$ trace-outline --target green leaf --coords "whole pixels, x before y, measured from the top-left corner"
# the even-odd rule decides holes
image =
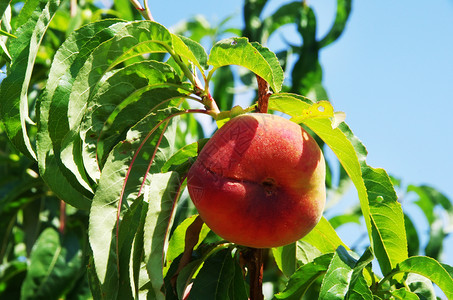
[[[180,224],[177,227],[174,231],[170,239],[166,256],[166,261],[164,271],[164,276],[165,276],[171,264],[177,257],[183,253],[185,248],[185,244],[186,232],[189,226],[194,222],[198,215],[194,215],[186,219]],[[206,237],[210,230],[203,222],[203,226],[199,234],[198,238],[198,242],[195,246],[194,249],[199,246],[205,237]]]
[[[244,12],[243,13],[245,25],[242,35],[247,37],[254,41],[260,41],[262,23],[260,19],[260,16],[268,0],[246,0],[243,7]]]
[[[59,0],[42,0],[34,7],[34,11],[25,24],[20,27],[15,33],[18,38],[12,39],[9,48],[10,54],[12,58],[12,63],[8,72],[8,76],[2,80],[0,87],[0,97],[2,101],[0,108],[0,115],[4,124],[7,135],[17,149],[32,159],[36,160],[36,155],[29,136],[29,125],[26,123],[31,123],[29,113],[28,92],[36,57],[43,37],[57,9],[60,4]]]
[[[351,11],[352,1],[350,0],[337,0],[337,8],[336,15],[334,23],[329,31],[324,38],[323,37],[319,43],[321,48],[324,47],[337,40],[341,35],[343,33]]]
[[[449,273],[444,267],[444,266],[437,261],[431,258],[422,256],[415,256],[407,259],[399,263],[397,267],[398,272],[411,273],[415,273],[423,276],[429,279],[435,283],[445,294],[448,299],[453,298],[453,278]]]
[[[283,273],[287,277],[291,276],[295,271],[297,266],[296,255],[296,243],[291,244],[280,247],[272,248],[272,253],[275,261],[278,267]]]
[[[356,260],[351,257],[344,247],[340,246],[335,253],[327,270],[322,283],[319,297],[322,299],[344,299],[348,291]]]
[[[178,175],[172,171],[168,173],[159,173],[150,175],[150,185],[147,185],[144,193],[145,199],[149,204],[148,211],[145,222],[144,233],[144,250],[147,271],[151,280],[151,285],[157,299],[165,299],[164,295],[161,290],[164,284],[163,264],[165,251],[168,240],[169,232],[171,225],[175,204],[179,196],[181,182]]]
[[[404,223],[401,225],[397,223],[405,219],[399,203],[393,200],[387,198],[380,201],[374,201],[370,203],[373,245],[375,255],[379,262],[383,273],[388,274],[397,263],[404,260],[407,256],[407,244]]]
[[[338,127],[333,126],[334,119],[322,118],[308,118],[302,122],[316,133],[333,151],[356,187],[372,247],[375,252],[384,274],[388,272],[407,257],[407,243],[402,210],[389,177],[384,170],[370,168],[365,161],[367,152],[364,146],[353,134],[347,125],[343,122]],[[283,112],[293,117],[301,116],[313,104],[307,99],[296,95],[286,94],[275,94],[270,97],[269,108]],[[383,211],[388,212],[383,215]]]
[[[419,254],[420,242],[418,234],[414,224],[409,216],[405,214],[404,218],[405,222],[406,234],[408,242],[408,253],[409,257],[414,256]]]
[[[0,203],[0,228],[4,228],[0,233],[0,259],[3,259],[9,245],[10,245],[11,233],[13,229],[13,224],[16,222],[19,211],[35,199],[31,197],[24,197],[24,195],[33,189],[39,188],[43,184],[40,180],[33,178],[11,178],[12,174],[5,173],[1,175],[10,179],[6,182],[2,182],[3,187],[0,191],[2,197]]]
[[[430,224],[436,219],[433,215],[433,206],[440,205],[444,209],[451,215],[453,215],[453,205],[446,196],[434,188],[426,185],[417,186],[413,185],[409,185],[407,188],[407,192],[415,192],[419,197],[415,203],[422,209]]]
[[[118,207],[121,202],[121,206],[124,210],[143,193],[143,188],[151,183],[149,174],[158,172],[164,163],[173,152],[172,148],[174,136],[174,126],[169,127],[166,119],[173,115],[178,109],[165,109],[149,115],[129,130],[125,140],[118,144],[111,152],[103,168],[97,189],[91,205],[89,231],[90,243],[93,253],[96,270],[105,293],[116,293],[118,286],[117,275],[118,277],[116,246],[120,249],[121,245],[116,245],[116,239],[115,226],[117,222]]]
[[[180,149],[166,161],[161,170],[164,173],[174,169],[183,164],[187,163],[188,160],[197,156],[198,152],[198,142],[196,142],[184,146],[184,147]]]
[[[214,299],[218,300],[223,299],[229,299],[228,295],[235,273],[235,263],[232,257],[230,249],[223,249],[210,256],[206,260],[194,281],[188,300],[197,299]]]
[[[21,289],[22,284],[27,272],[27,262],[12,261],[2,264],[2,271],[0,277],[0,297],[3,299],[20,299],[20,295]]]
[[[62,131],[63,135],[61,142],[61,159],[64,164],[80,182],[87,181],[81,153],[82,145],[82,140],[79,133],[81,124],[84,116],[87,110],[87,105],[92,97],[102,79],[119,64],[124,62],[130,59],[134,60],[141,59],[143,55],[150,53],[163,53],[171,49],[172,38],[168,30],[158,23],[146,21],[129,22],[117,32],[114,37],[99,45],[89,56],[80,70],[73,84],[67,107],[67,119]]]
[[[432,282],[427,278],[418,274],[413,273],[409,273],[406,280],[406,283],[409,287],[411,292],[415,293],[420,299],[427,300],[434,300],[438,299],[436,297],[434,288]]]
[[[89,176],[95,181],[99,180],[100,170],[107,155],[111,150],[124,136],[125,132],[149,113],[158,108],[163,108],[177,101],[176,99],[183,96],[178,90],[168,85],[179,83],[172,68],[165,64],[153,61],[143,61],[145,62],[134,63],[105,76],[98,86],[87,106],[87,111],[83,119],[80,129],[80,136],[83,141],[82,148],[83,164]]]
[[[312,262],[304,265],[297,270],[290,278],[284,290],[284,291],[274,295],[276,299],[302,299],[303,295],[305,294],[312,283],[319,277],[325,274],[331,262],[334,255],[333,253],[329,253],[321,256],[317,258]]]
[[[177,294],[181,299],[183,296],[185,291],[189,288],[192,288],[189,286],[192,281],[193,276],[202,265],[204,260],[200,259],[196,259],[188,263],[177,275],[176,286],[176,290]]]
[[[272,248],[272,253],[275,261],[278,267],[283,273],[285,276],[290,277],[296,270],[300,266],[308,263],[313,261],[315,258],[320,256],[321,252],[316,248],[310,244],[304,241],[300,240],[296,242],[285,246],[276,248]]]
[[[176,54],[185,58],[197,66],[202,74],[204,70],[208,69],[208,63],[207,65],[208,56],[203,46],[196,42],[190,39],[183,36],[172,35],[173,41],[173,47]]]
[[[248,294],[248,289],[244,280],[243,270],[237,261],[234,261],[235,269],[233,280],[232,280],[229,292],[229,298],[232,299],[243,300],[247,300],[249,299]]]
[[[334,217],[332,217],[329,221],[333,228],[336,229],[343,224],[352,223],[360,224],[360,215],[359,215],[356,213],[349,213],[351,214],[346,214],[338,215]]]
[[[416,294],[409,291],[404,288],[402,288],[391,292],[392,296],[396,299],[402,299],[415,300],[419,300],[419,298]]]
[[[134,16],[134,12],[138,11],[132,7],[134,6],[131,5],[131,1],[127,0],[114,0],[113,3],[114,1],[115,12],[119,13],[120,14],[120,18],[125,20],[132,21],[136,19],[136,17]],[[138,15],[136,12],[135,15]]]
[[[270,86],[275,92],[279,92],[281,89],[283,81],[283,72],[279,64],[276,56],[266,48],[250,43],[247,38],[229,38],[218,42],[213,47],[209,56],[208,64],[214,67],[211,71],[212,72],[220,67],[230,65],[238,65],[248,69],[268,82]]]
[[[338,236],[336,232],[329,222],[324,216],[319,222],[312,231],[303,238],[302,237],[302,241],[306,242],[312,245],[318,249],[322,253],[334,252],[340,246],[344,246],[342,247],[348,248],[341,240]]]
[[[75,282],[78,277],[78,273],[81,269],[82,265],[80,246],[76,236],[70,233],[60,237],[59,233],[53,228],[47,228],[41,234],[33,248],[30,258],[30,263],[26,277],[22,286],[21,295],[21,299],[57,299],[64,295],[71,287]]]
[[[346,299],[353,300],[363,300],[361,299],[370,300],[374,300],[373,295],[363,275],[361,273],[354,283],[351,282],[351,286],[348,292],[348,298]]]
[[[112,38],[116,31],[125,24],[118,21],[106,20],[84,26],[70,35],[56,53],[49,75],[43,96],[38,99],[39,115],[37,141],[37,152],[40,175],[59,197],[75,207],[83,209],[90,209],[92,193],[90,187],[84,181],[80,182],[68,174],[60,160],[61,141],[68,130],[67,119],[68,101],[70,93],[70,87],[83,64],[90,52],[101,43],[106,40]]]
[[[130,263],[132,259],[132,249],[131,244],[134,242],[135,234],[139,229],[141,224],[142,215],[148,206],[144,204],[143,196],[139,196],[132,204],[130,208],[125,212],[120,224],[118,232],[119,258],[118,260],[119,264],[119,282],[127,283],[132,282],[131,273],[131,268]],[[132,290],[132,286],[129,284],[120,284],[118,292],[118,299],[124,299],[133,298],[134,294]]]
[[[267,17],[263,20],[261,42],[265,43],[272,34],[277,30],[283,26],[287,24],[295,23],[298,17],[299,19],[303,8],[303,4],[299,1],[294,2],[288,3],[281,6],[271,15]]]

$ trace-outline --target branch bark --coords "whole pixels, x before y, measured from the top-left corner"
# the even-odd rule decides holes
[[[268,111],[268,104],[269,98],[272,94],[272,93],[269,88],[269,83],[259,76],[257,74],[256,79],[257,77],[258,89],[258,101],[257,112],[262,113],[267,113]]]
[[[249,274],[250,294],[250,300],[263,300],[264,296],[262,292],[263,272],[263,249],[247,248],[247,250],[243,252],[243,257],[246,262],[247,269]]]

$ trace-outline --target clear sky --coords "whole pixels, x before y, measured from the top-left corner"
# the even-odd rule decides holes
[[[402,179],[404,186],[411,184],[425,184],[433,186],[453,200],[453,18],[453,0],[422,1],[392,0],[379,1],[355,0],[347,28],[338,41],[330,45],[321,52],[321,62],[324,72],[324,84],[335,109],[346,112],[346,121],[353,131],[363,142],[369,152],[367,161],[370,166],[385,168],[389,174]],[[179,21],[201,13],[210,21],[214,23],[229,15],[236,14],[230,24],[242,27],[242,1],[237,0],[221,1],[204,0],[192,1],[149,1],[153,15],[158,22],[169,28]],[[314,7],[318,23],[318,36],[323,36],[335,18],[336,0],[307,1]],[[298,37],[292,34],[294,28],[289,27],[269,41],[269,48],[276,52],[282,44],[282,34],[287,40],[297,43]],[[453,241],[451,234],[444,252],[446,263],[453,264]],[[282,4],[290,1],[270,0],[264,12],[269,14]],[[422,231],[426,223],[420,214],[416,224]],[[417,210],[413,205],[411,212],[417,217]],[[422,237],[422,243],[426,241],[426,237]]]

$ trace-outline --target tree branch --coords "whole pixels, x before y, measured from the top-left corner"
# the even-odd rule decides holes
[[[249,275],[250,293],[250,300],[263,300],[264,298],[262,291],[263,271],[263,249],[251,248],[247,248],[243,253],[243,257],[246,263]]]
[[[258,89],[258,101],[257,112],[262,113],[267,113],[268,111],[268,104],[269,98],[272,94],[272,93],[269,89],[269,83],[259,76],[257,74],[256,79],[257,77]]]

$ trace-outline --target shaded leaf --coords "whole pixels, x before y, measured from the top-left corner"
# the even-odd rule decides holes
[[[75,235],[70,234],[60,237],[59,233],[54,229],[49,227],[43,231],[33,248],[30,258],[30,263],[26,277],[22,286],[21,295],[21,299],[58,299],[68,291],[78,278],[78,273],[81,269],[81,253],[78,241]]]
[[[193,283],[188,299],[229,299],[228,295],[236,270],[235,263],[232,257],[230,249],[223,249],[208,257],[204,263]]]
[[[180,224],[177,227],[173,233],[170,239],[166,256],[166,261],[164,271],[164,277],[168,269],[173,261],[180,255],[184,252],[186,241],[186,236],[188,228],[191,226],[198,216],[197,214],[186,219]],[[198,235],[198,240],[196,244],[193,248],[194,250],[199,245],[200,245],[203,240],[208,234],[210,229],[203,223],[203,225]]]

